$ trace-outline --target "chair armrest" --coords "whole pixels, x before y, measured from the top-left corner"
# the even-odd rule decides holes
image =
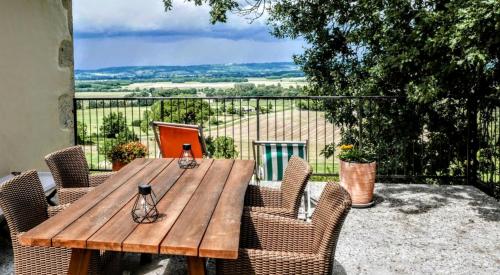
[[[103,173],[93,174],[89,175],[89,186],[91,187],[95,187],[101,184],[111,176],[115,174],[117,172],[105,172],[107,173]]]
[[[307,253],[311,253],[312,249],[314,228],[311,223],[305,222],[300,220],[256,212],[250,212],[244,211],[242,218],[240,247],[286,252]]]
[[[286,208],[263,207],[255,206],[244,206],[244,211],[265,213],[267,214],[276,215],[289,218],[296,219],[297,217],[295,213]]]
[[[86,194],[90,191],[93,190],[93,187],[81,187],[79,188],[60,188],[58,191],[59,204],[70,204],[77,200],[81,197]]]
[[[249,185],[246,192],[245,197],[245,206],[251,206],[268,207],[277,208],[281,207],[281,190],[266,187],[262,187],[254,185]]]
[[[328,274],[327,269],[329,265],[318,255],[305,253],[285,252],[250,249],[240,249],[239,252],[238,259],[233,261],[229,260],[217,260],[216,265],[217,273],[228,274]]]
[[[49,206],[47,210],[48,210],[48,214],[49,218],[54,216],[61,212],[65,209],[71,205],[69,204],[64,204],[60,205],[54,206]]]

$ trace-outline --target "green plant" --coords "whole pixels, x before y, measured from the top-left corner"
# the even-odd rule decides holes
[[[91,139],[88,135],[88,129],[86,124],[80,121],[78,121],[77,124],[77,137],[76,143],[82,145],[88,145],[93,144],[92,140]]]
[[[100,128],[100,130],[101,134],[108,138],[115,138],[118,134],[118,133],[122,132],[124,133],[129,131],[125,118],[121,112],[116,113],[114,112],[103,118],[103,124]]]
[[[364,163],[370,163],[374,161],[375,160],[375,156],[371,150],[370,149],[360,148],[349,144],[345,144],[340,146],[340,151],[337,157],[343,161],[349,162]],[[322,153],[326,156],[330,154],[330,150],[328,153],[324,153],[324,149]]]
[[[133,120],[131,124],[131,126],[136,127],[141,127],[141,125],[142,121],[140,120]]]
[[[106,155],[109,161],[114,162],[120,162],[124,164],[127,164],[137,158],[142,158],[147,155],[148,151],[146,146],[139,142],[130,142],[123,144],[115,144],[111,149]]]
[[[183,100],[172,100],[156,101],[149,110],[144,111],[141,127],[142,132],[147,132],[151,121],[159,121],[188,124],[197,124],[208,119],[210,115],[213,111],[208,102],[199,100],[195,98],[187,98]]]
[[[206,140],[207,150],[211,157],[218,158],[228,159],[235,158],[240,154],[236,149],[234,139],[230,137],[221,136],[216,138],[208,137]]]

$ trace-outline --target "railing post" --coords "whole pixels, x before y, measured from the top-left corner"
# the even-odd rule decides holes
[[[256,106],[257,121],[256,125],[257,129],[256,128],[257,136],[257,140],[260,140],[260,99],[261,98],[257,97]]]
[[[477,134],[478,126],[477,120],[478,110],[478,105],[475,98],[469,97],[467,100],[467,130],[468,134],[467,155],[467,178],[466,180],[468,185],[477,185],[478,162],[477,158],[478,146],[478,132]]]
[[[73,125],[74,131],[73,135],[74,141],[74,145],[78,145],[78,136],[77,111],[77,98],[73,98]]]
[[[362,130],[363,130],[362,126],[362,122],[363,116],[362,118],[363,108],[363,103],[362,98],[359,98],[358,103],[358,127],[359,131],[358,138],[359,148],[361,148],[363,147],[362,136]]]
[[[160,103],[160,119],[163,123],[164,119],[164,100],[161,100]],[[176,107],[179,108],[179,106]]]

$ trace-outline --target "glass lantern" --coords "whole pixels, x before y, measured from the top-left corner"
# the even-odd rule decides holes
[[[138,192],[133,208],[132,213],[132,217],[135,222],[140,223],[151,223],[156,221],[159,215],[156,205],[157,201],[156,195],[152,190],[151,186],[147,184],[142,184],[138,186]]]
[[[183,169],[189,169],[193,168],[197,166],[197,163],[193,155],[191,147],[191,144],[183,144],[183,149],[178,161],[179,167]]]

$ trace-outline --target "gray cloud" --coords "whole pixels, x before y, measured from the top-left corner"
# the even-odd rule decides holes
[[[171,65],[223,64],[229,63],[278,62],[284,61],[291,62],[293,54],[301,53],[303,44],[301,41],[288,41],[284,40],[267,42],[250,40],[233,40],[221,38],[189,38],[169,41],[168,38],[157,39],[153,38],[145,39],[134,37],[111,37],[96,39],[81,39],[75,40],[75,68],[80,69],[93,69],[105,67],[126,66]]]
[[[166,14],[161,0],[80,0],[73,2],[75,49],[75,68],[80,69],[90,69],[115,66],[156,65],[181,65],[238,63],[290,61],[293,54],[302,52],[303,41],[279,40],[271,36],[265,23],[264,17],[251,24],[245,19],[235,15],[229,15],[229,23],[212,25],[209,22],[209,8],[205,6],[197,7],[183,0],[174,0],[174,9]]]

